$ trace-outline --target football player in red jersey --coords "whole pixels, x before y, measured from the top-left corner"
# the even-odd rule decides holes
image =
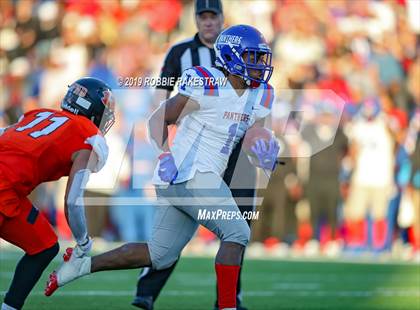
[[[24,114],[17,123],[9,127],[0,129],[0,237],[24,250],[25,254],[17,264],[11,285],[5,296],[1,310],[19,309],[23,307],[25,300],[47,266],[59,251],[57,236],[47,220],[32,204],[27,197],[35,187],[44,182],[53,181],[65,176],[69,176],[65,197],[65,212],[68,223],[77,242],[76,250],[82,255],[90,250],[92,243],[87,231],[83,202],[83,190],[91,172],[97,172],[104,166],[109,152],[103,135],[108,131],[115,121],[113,96],[110,87],[98,79],[90,78],[81,78],[71,85],[61,104],[61,110],[44,109],[34,110]]]

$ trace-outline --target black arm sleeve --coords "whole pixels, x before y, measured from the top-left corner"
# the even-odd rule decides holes
[[[161,79],[164,78],[173,78],[174,82],[169,85],[164,85],[158,84],[155,88],[168,90],[170,92],[174,90],[174,87],[177,79],[181,76],[180,63],[180,57],[178,49],[176,47],[172,47],[166,56],[163,67],[162,67],[160,75]]]

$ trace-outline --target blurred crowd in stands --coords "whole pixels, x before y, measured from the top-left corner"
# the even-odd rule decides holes
[[[267,189],[258,191],[265,198],[259,207],[261,218],[253,223],[253,240],[263,242],[268,249],[283,241],[299,252],[314,243],[320,252],[332,251],[338,247],[352,253],[368,251],[389,252],[396,240],[407,245],[413,253],[420,250],[420,147],[419,143],[420,117],[420,0],[263,0],[249,1],[227,0],[223,2],[226,26],[242,23],[255,26],[266,36],[272,47],[275,70],[271,82],[278,98],[274,105],[271,125],[281,144],[280,156],[287,163],[273,172]],[[91,234],[110,240],[143,240],[149,238],[151,219],[153,215],[153,196],[148,190],[156,156],[148,145],[145,121],[153,108],[153,89],[138,88],[118,91],[118,77],[135,77],[158,76],[165,54],[173,43],[195,34],[193,2],[176,0],[97,0],[83,1],[1,0],[0,5],[0,127],[14,122],[26,111],[40,107],[57,108],[69,83],[85,75],[101,78],[115,88],[120,108],[118,126],[108,138],[111,149],[109,166],[121,165],[120,174],[114,176],[111,168],[106,177],[94,178],[87,197],[103,197],[100,203],[87,209]],[[63,186],[47,184],[33,193],[38,206],[45,211],[64,239],[70,237],[62,210]],[[100,190],[105,187],[116,178],[118,185],[110,191]],[[204,232],[197,237],[207,241],[213,238]],[[123,160],[117,155],[126,152]]]

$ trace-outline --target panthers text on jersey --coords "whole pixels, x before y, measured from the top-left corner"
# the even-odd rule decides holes
[[[247,88],[240,97],[229,82],[216,84],[208,81],[221,81],[225,79],[223,72],[214,67],[201,67],[197,66],[184,71],[179,88],[179,93],[193,99],[199,104],[200,108],[184,117],[179,124],[171,149],[178,171],[178,175],[174,183],[180,183],[192,179],[196,171],[205,172],[212,172],[222,175],[227,165],[230,154],[237,143],[244,135],[247,129],[257,121],[266,117],[270,114],[272,104],[274,100],[274,89],[268,84],[262,84],[257,88]],[[166,184],[158,177],[158,167],[156,167],[152,183],[158,185]],[[200,79],[204,82],[199,83]]]

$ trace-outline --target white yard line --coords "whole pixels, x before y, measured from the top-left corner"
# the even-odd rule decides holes
[[[245,296],[259,297],[276,296],[303,297],[347,297],[356,298],[381,297],[420,297],[420,291],[416,288],[412,288],[408,290],[392,290],[388,289],[384,290],[364,291],[354,291],[350,290],[344,291],[315,290],[305,291],[291,291],[287,290],[281,291],[248,291],[244,292]],[[120,296],[134,296],[135,292],[126,290],[122,291],[95,290],[75,291],[71,291],[61,290],[56,293],[55,296],[107,296],[111,297]],[[204,291],[172,290],[164,290],[161,295],[172,296],[207,296],[208,292]],[[43,295],[43,292],[35,291],[30,294],[33,295]],[[0,295],[4,295],[7,291],[0,291]]]

